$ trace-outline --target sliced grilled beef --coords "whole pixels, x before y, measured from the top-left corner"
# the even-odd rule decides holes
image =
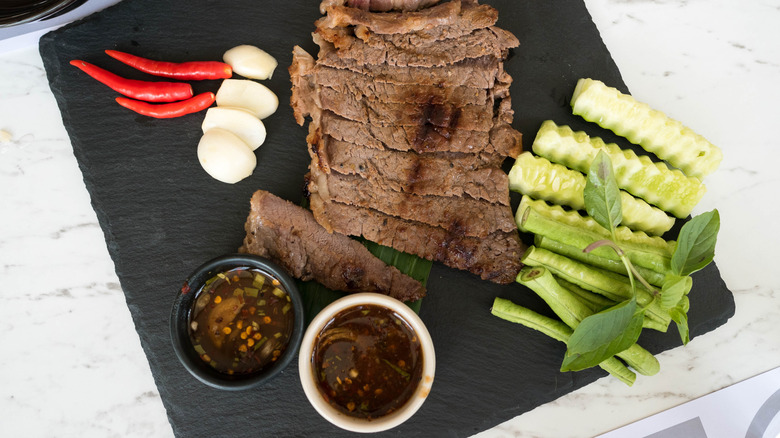
[[[283,266],[292,276],[304,280],[315,280],[331,289],[349,292],[378,292],[403,300],[416,300],[424,296],[426,290],[419,282],[403,274],[394,267],[389,266],[373,255],[360,243],[342,234],[328,233],[314,218],[310,211],[261,190],[254,193],[250,201],[251,208],[245,225],[246,237],[239,251],[267,257]]]
[[[350,7],[366,10],[381,12],[392,11],[415,11],[438,3],[441,0],[347,0],[346,4]]]
[[[377,100],[392,103],[442,104],[463,105],[483,105],[492,101],[493,97],[504,97],[508,91],[508,86],[497,87],[492,90],[464,87],[441,87],[433,85],[400,85],[375,81],[367,76],[347,70],[341,70],[324,67],[319,67],[315,69],[313,77],[314,83],[321,87],[327,87],[343,93],[348,93],[358,97],[363,97],[370,100]]]
[[[308,137],[312,159],[310,170],[318,168],[326,172],[333,172],[339,169],[344,170],[349,174],[359,175],[378,187],[418,195],[465,196],[509,206],[508,176],[499,167],[489,167],[471,170],[456,169],[451,162],[420,154],[404,154],[403,157],[408,159],[388,159],[386,164],[379,162],[366,162],[362,164],[332,167],[320,161],[320,153],[327,158],[327,138],[323,138],[316,132]]]
[[[293,60],[289,70],[293,84],[291,102],[297,122],[303,126],[306,116],[311,115],[314,124],[322,128],[323,132],[340,139],[371,147],[422,152],[443,151],[495,154],[514,157],[520,153],[521,145],[521,134],[510,127],[512,111],[509,100],[503,100],[499,106],[498,116],[494,120],[489,133],[447,128],[427,123],[411,126],[403,126],[395,128],[353,122],[342,118],[328,111],[320,112],[320,94],[316,91],[322,88],[315,83],[316,71],[322,71],[321,66],[316,66],[313,58],[301,48],[296,46],[293,52]],[[339,70],[325,69],[331,75],[335,76]]]
[[[397,33],[382,32],[369,23],[368,25],[357,23],[353,25],[355,36],[367,42],[373,34],[383,35],[393,38],[393,41],[403,41],[415,46],[445,39],[455,39],[471,33],[478,29],[490,27],[495,25],[498,17],[498,11],[489,5],[480,5],[474,0],[463,0],[459,16],[449,25],[437,26],[409,32]],[[333,21],[350,22],[349,16]],[[343,10],[332,10],[334,14],[341,14]]]
[[[487,237],[496,231],[513,232],[517,227],[510,207],[476,199],[466,196],[440,196],[436,195],[424,196],[395,191],[372,183],[371,181],[356,175],[347,175],[335,172],[327,173],[312,169],[308,189],[310,193],[316,191],[325,203],[330,201],[378,210],[387,215],[394,216],[411,221],[416,221],[473,237]]]
[[[391,103],[355,98],[353,94],[342,93],[330,88],[321,88],[319,95],[320,107],[348,119],[377,126],[420,126],[429,125],[450,130],[456,129],[488,132],[493,126],[493,105],[468,105],[460,106],[449,104],[415,104]],[[507,108],[511,110],[511,106],[499,106],[499,110]]]
[[[338,0],[324,0],[320,6],[320,12],[326,15],[315,23],[317,27],[341,27],[360,24],[369,27],[377,33],[402,33],[428,29],[435,26],[444,26],[451,25],[458,20],[461,10],[461,0],[454,0],[436,5],[417,12],[391,12],[379,13],[366,11],[362,9],[345,6]]]
[[[470,271],[483,279],[503,284],[508,284],[513,282],[522,265],[520,259],[525,249],[517,232],[496,232],[485,238],[470,237],[459,231],[430,226],[417,221],[409,221],[385,214],[378,211],[334,202],[323,202],[317,193],[312,193],[310,197],[311,208],[319,223],[328,224],[336,232],[356,236],[362,236],[369,240],[455,268]]]
[[[437,104],[466,105],[483,105],[492,102],[494,98],[500,98],[508,96],[509,84],[497,83],[495,87],[491,89],[470,88],[461,86],[451,87],[442,87],[435,85],[401,85],[376,81],[370,77],[347,70],[334,69],[323,66],[316,66],[312,74],[314,83],[319,86],[331,88],[342,93],[348,93],[358,97],[362,97],[373,101],[377,100],[392,103]]]
[[[489,154],[494,154],[506,157],[516,157],[521,151],[521,134],[503,121],[495,121],[493,129],[489,132],[445,129],[429,125],[391,127],[375,126],[352,121],[340,117],[328,111],[323,111],[319,117],[319,126],[322,132],[337,139],[375,148],[384,148],[402,151],[415,151],[419,153],[436,152],[447,152]]]
[[[466,172],[491,167],[500,167],[505,159],[498,155],[456,153],[450,152],[437,152],[420,154],[413,151],[401,151],[368,147],[336,139],[327,135],[323,135],[322,142],[318,145],[317,153],[322,165],[342,173],[355,173],[361,169],[386,166],[397,168],[408,166],[408,162],[439,163],[438,168],[447,166],[456,171]]]
[[[376,81],[398,84],[425,85],[435,85],[447,87],[463,86],[490,89],[498,82],[504,82],[505,73],[503,69],[503,62],[498,58],[487,56],[476,58],[470,58],[450,65],[426,68],[420,67],[400,67],[389,65],[362,64],[351,59],[341,58],[334,47],[315,33],[313,38],[320,48],[317,63],[331,68],[346,69],[372,77]]]
[[[519,45],[518,40],[510,33],[498,28],[493,27],[478,30],[458,38],[445,39],[418,45],[409,44],[402,38],[386,38],[377,34],[364,34],[365,41],[354,36],[351,31],[344,28],[325,28],[317,29],[317,33],[336,48],[338,56],[344,59],[350,59],[362,64],[384,64],[402,67],[410,66],[417,67],[443,66],[472,58],[477,58],[485,56],[504,57],[508,49]]]
[[[510,32],[495,26],[489,26],[484,28],[476,29],[469,33],[453,35],[441,34],[441,38],[423,37],[418,34],[402,34],[384,35],[371,32],[365,28],[348,30],[343,28],[329,29],[338,38],[344,38],[345,33],[348,38],[347,40],[339,40],[340,44],[351,43],[351,38],[358,39],[370,47],[375,48],[391,47],[397,50],[405,50],[419,53],[423,51],[432,51],[439,47],[443,49],[450,47],[451,43],[456,42],[471,46],[480,45],[484,47],[482,56],[492,53],[496,56],[506,55],[506,50],[519,46],[519,40]],[[477,56],[465,56],[462,58],[473,57],[479,57]],[[337,44],[338,49],[344,49]]]

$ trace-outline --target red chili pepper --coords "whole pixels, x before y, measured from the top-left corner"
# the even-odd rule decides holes
[[[152,102],[171,102],[191,98],[193,95],[192,86],[186,83],[166,82],[150,82],[124,78],[94,65],[80,60],[71,60],[70,64],[80,69],[93,78],[106,85],[123,95],[137,99]]]
[[[215,94],[211,92],[205,92],[186,100],[171,103],[159,104],[153,104],[146,102],[120,97],[116,98],[117,103],[140,114],[157,118],[172,118],[200,111],[209,107],[215,100]]]
[[[151,60],[134,55],[114,50],[106,50],[105,52],[110,56],[122,62],[139,70],[153,75],[184,80],[224,79],[232,77],[232,67],[226,63],[215,61],[196,61],[179,63]]]

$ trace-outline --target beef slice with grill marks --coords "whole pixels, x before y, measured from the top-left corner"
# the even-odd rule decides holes
[[[319,27],[341,27],[353,25],[361,25],[368,26],[377,33],[404,33],[427,29],[437,26],[449,26],[456,22],[461,12],[461,0],[454,0],[436,5],[419,11],[409,12],[370,12],[362,9],[349,7],[338,1],[326,0],[320,4],[320,12],[326,15],[315,23]]]
[[[520,259],[525,249],[516,230],[511,232],[496,232],[486,237],[470,237],[457,230],[449,230],[384,214],[376,210],[333,202],[323,202],[318,193],[310,193],[310,202],[312,211],[319,222],[328,225],[336,232],[356,236],[362,236],[369,240],[398,250],[441,263],[453,268],[469,271],[483,279],[502,284],[512,283],[522,266]]]
[[[342,173],[354,173],[368,166],[401,166],[403,162],[432,162],[440,163],[440,166],[448,166],[455,171],[461,171],[465,172],[490,167],[500,167],[504,161],[504,157],[497,155],[444,152],[419,153],[412,151],[400,151],[389,149],[382,149],[369,147],[336,139],[323,133],[323,139],[321,143],[324,147],[317,149],[318,157],[322,160],[324,165]],[[311,124],[310,132],[317,130]]]
[[[443,87],[436,85],[426,85],[410,84],[402,85],[377,81],[368,76],[348,70],[341,70],[319,65],[312,70],[313,82],[321,87],[328,87],[341,93],[348,94],[374,101],[382,101],[392,103],[432,104],[473,105],[483,105],[492,103],[494,98],[507,97],[510,85],[497,82],[493,89],[475,88],[461,86],[451,87]]]
[[[421,283],[401,273],[397,268],[387,265],[368,251],[362,244],[342,234],[329,233],[315,220],[311,212],[265,191],[254,192],[250,202],[250,211],[245,226],[246,236],[239,252],[254,254],[269,258],[284,267],[291,275],[304,281],[315,280],[330,289],[351,292],[376,292],[385,294],[403,301],[408,300],[413,301],[425,296],[425,289]]]
[[[328,67],[349,70],[369,76],[376,81],[405,85],[434,85],[447,87],[462,86],[489,89],[507,75],[503,67],[503,62],[496,57],[488,56],[477,58],[470,58],[447,66],[423,67],[401,67],[384,64],[362,64],[352,59],[342,58],[338,55],[336,48],[316,33],[312,37],[320,48],[317,63]]]
[[[490,5],[479,5],[476,0],[462,0],[461,5],[461,10],[458,16],[450,25],[433,26],[429,28],[399,33],[378,32],[370,23],[353,22],[349,17],[350,11],[342,9],[334,9],[328,12],[333,15],[330,22],[349,23],[353,24],[345,26],[353,29],[356,37],[368,42],[373,35],[383,35],[400,44],[422,45],[445,39],[455,39],[471,33],[476,30],[494,26],[498,18],[498,11]]]
[[[384,160],[364,161],[361,165],[341,167],[350,174],[359,175],[378,187],[418,195],[465,196],[509,206],[508,176],[500,167],[489,167],[472,170],[455,169],[450,162],[420,154],[410,155],[396,158],[392,157]],[[309,150],[312,160],[310,169],[317,167],[326,172],[333,172],[337,169],[320,161],[321,153],[327,160],[328,137],[323,137],[317,132],[313,132],[306,138],[310,145]]]
[[[494,121],[494,112],[493,105],[467,105],[459,106],[446,103],[442,104],[419,104],[389,103],[380,101],[356,98],[353,94],[341,93],[331,88],[323,87],[319,89],[319,100],[321,109],[328,110],[342,117],[352,120],[377,126],[420,126],[429,125],[450,130],[454,129],[489,132],[493,127]],[[498,111],[503,119],[512,120],[511,105],[502,105],[498,104]]]
[[[472,33],[456,38],[439,40],[423,45],[414,45],[406,43],[401,38],[396,44],[392,38],[384,38],[378,35],[371,37],[364,35],[367,41],[356,37],[351,30],[344,28],[321,28],[316,30],[317,34],[337,48],[337,56],[344,59],[350,59],[362,64],[383,64],[402,67],[421,67],[444,66],[468,59],[489,56],[505,59],[509,48],[516,47],[519,43],[513,34],[496,27],[476,30]]]
[[[316,122],[311,122],[321,128],[322,132],[337,139],[375,148],[383,148],[404,151],[414,151],[419,153],[438,152],[479,153],[494,154],[506,157],[516,157],[522,151],[521,134],[505,122],[494,120],[493,128],[488,132],[473,131],[443,128],[430,125],[389,127],[366,124],[345,119],[329,111],[321,111]]]
[[[308,191],[318,193],[324,202],[337,202],[365,208],[371,208],[390,216],[394,216],[407,220],[415,220],[436,227],[474,237],[486,237],[497,231],[511,232],[517,228],[510,206],[497,204],[464,196],[454,196],[450,197],[434,195],[423,196],[391,190],[374,184],[370,181],[357,175],[347,175],[335,172],[326,173],[315,167],[311,172]]]
[[[502,100],[497,116],[493,120],[493,125],[489,132],[480,132],[447,128],[428,124],[414,126],[384,127],[350,121],[327,111],[320,111],[321,105],[319,91],[320,87],[313,79],[316,68],[314,58],[301,48],[296,45],[293,51],[293,60],[289,68],[292,84],[291,104],[297,122],[302,126],[306,116],[311,116],[313,123],[322,128],[323,132],[340,139],[371,147],[422,152],[448,151],[455,152],[496,154],[509,157],[515,157],[521,152],[521,134],[510,126],[511,120],[511,108],[508,101]]]
[[[460,74],[468,74],[470,68],[485,70],[473,72],[486,78],[493,74],[493,79],[475,80],[468,78],[444,78],[438,82],[429,77],[431,71],[440,77],[443,73],[437,67],[427,72],[423,69],[415,68],[409,69],[383,68],[375,66],[360,66],[354,62],[355,71],[348,69],[345,62],[330,59],[341,64],[337,66],[328,66],[328,59],[317,63],[311,58],[311,68],[309,73],[314,75],[316,83],[334,88],[348,84],[354,84],[353,89],[369,89],[376,84],[380,84],[384,86],[397,86],[384,93],[407,95],[411,94],[430,95],[443,92],[423,92],[418,90],[437,88],[446,91],[453,88],[467,89],[459,92],[479,93],[486,97],[478,102],[466,102],[470,103],[486,103],[488,97],[504,97],[508,95],[512,77],[502,68],[493,71],[496,63],[487,58],[458,63],[453,66],[453,76]],[[297,48],[292,50],[299,58],[298,63],[303,62],[304,50]],[[418,76],[423,82],[415,82],[409,79],[409,75]],[[483,85],[491,83],[493,87],[469,85],[469,81]],[[355,93],[369,96],[379,94],[369,92]],[[370,76],[370,71],[380,72],[380,76]],[[393,77],[392,73],[397,73],[400,77]],[[388,102],[394,101],[383,99]],[[451,85],[447,82],[456,84]]]
[[[328,5],[333,4],[341,5],[345,4],[350,7],[370,11],[382,12],[393,11],[414,11],[425,8],[440,2],[440,0],[324,0],[321,5],[321,8],[327,8]]]

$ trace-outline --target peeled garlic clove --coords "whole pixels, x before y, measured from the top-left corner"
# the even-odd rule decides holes
[[[224,62],[230,65],[234,72],[251,79],[270,79],[274,71],[278,64],[275,58],[263,50],[251,45],[241,45],[231,49],[224,53],[223,58]]]
[[[265,86],[257,82],[245,79],[225,79],[222,83],[216,95],[217,106],[239,107],[247,110],[255,114],[258,118],[263,119],[271,115],[277,110],[279,103],[277,96],[269,89]]]
[[[263,144],[266,138],[266,130],[263,122],[252,113],[241,108],[225,107],[212,107],[207,110],[202,126],[203,134],[214,128],[223,128],[235,134],[245,142],[253,151]]]
[[[242,140],[238,136],[223,128],[212,128],[205,132],[198,145],[197,153],[199,161],[205,171],[214,178],[223,182],[233,184],[251,175],[256,165],[256,157],[251,148]]]

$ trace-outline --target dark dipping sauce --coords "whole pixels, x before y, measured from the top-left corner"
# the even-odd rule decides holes
[[[201,358],[217,371],[230,375],[255,373],[277,360],[288,344],[293,328],[294,312],[290,297],[277,280],[256,269],[237,268],[220,273],[208,280],[200,290],[191,310],[189,333],[194,348]]]
[[[413,395],[422,377],[423,357],[420,341],[412,327],[400,316],[390,309],[376,305],[360,305],[339,312],[325,325],[316,338],[311,359],[318,389],[328,403],[339,411],[353,417],[372,419],[390,414],[406,403]]]

